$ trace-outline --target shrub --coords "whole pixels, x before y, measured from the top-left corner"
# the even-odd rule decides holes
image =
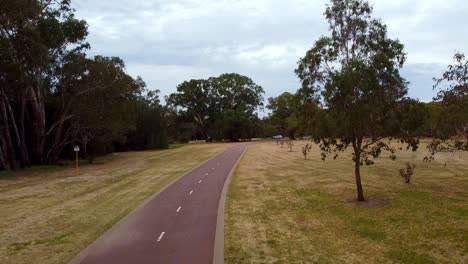
[[[304,155],[304,159],[307,160],[307,156],[308,154],[311,150],[312,146],[308,144],[306,144],[306,145],[302,147],[302,154]]]
[[[414,170],[416,166],[416,165],[409,162],[406,162],[405,167],[399,170],[400,176],[405,179],[405,183],[410,183],[413,173],[414,175]]]

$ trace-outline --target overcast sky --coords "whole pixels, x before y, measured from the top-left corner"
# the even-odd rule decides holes
[[[142,77],[150,89],[160,89],[162,97],[175,91],[177,84],[190,79],[206,78],[228,72],[234,72],[249,76],[266,90],[265,98],[276,96],[285,91],[295,92],[300,85],[294,71],[297,62],[321,35],[328,35],[326,22],[323,15],[327,1],[322,0],[117,0],[72,0],[78,17],[88,21],[90,34],[88,39],[92,46],[91,53],[124,58],[130,75]],[[399,39],[404,45],[409,58],[402,71],[403,76],[410,82],[409,96],[428,102],[434,95],[432,78],[440,75],[450,62],[455,51],[468,52],[468,28],[466,22],[468,11],[468,0],[372,0],[374,16],[380,18],[387,24],[390,36]]]

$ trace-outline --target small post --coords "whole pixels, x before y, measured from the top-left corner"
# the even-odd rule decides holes
[[[80,150],[80,148],[77,144],[74,148],[76,159],[76,176],[78,176],[79,170],[79,156],[78,154]]]

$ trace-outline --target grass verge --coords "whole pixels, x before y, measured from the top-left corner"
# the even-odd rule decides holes
[[[187,171],[228,147],[228,144],[196,144],[159,151],[153,151],[118,153],[106,158],[108,162],[98,162],[99,164],[83,166],[78,177],[74,176],[74,168],[35,168],[13,174],[0,178],[0,263],[66,263],[104,232],[153,194]]]
[[[273,142],[250,145],[232,178],[227,196],[225,232],[225,263],[468,263],[468,154],[448,153],[438,154],[434,163],[422,163],[425,148],[417,152],[399,151],[396,162],[386,158],[377,159],[376,165],[362,168],[363,185],[366,197],[386,202],[371,207],[359,205],[349,201],[356,198],[353,168],[350,153],[346,153],[335,160],[320,161],[319,148],[315,145],[308,160],[303,159],[299,149],[307,142],[297,142],[291,154],[286,147],[282,148]],[[407,160],[417,164],[412,184],[405,184],[397,172]]]

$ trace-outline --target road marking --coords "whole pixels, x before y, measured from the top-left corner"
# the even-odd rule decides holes
[[[210,175],[208,174],[210,173],[206,173],[206,176]]]
[[[189,193],[190,196],[193,192],[193,191],[192,189]]]
[[[215,168],[212,168],[213,171]]]
[[[180,205],[176,211],[178,213],[181,209],[182,207]]]
[[[159,237],[158,236],[157,242],[160,242],[163,237],[165,233],[166,232],[162,232]]]
[[[202,181],[203,180],[199,180],[198,183],[200,184]]]
[[[218,167],[220,164],[221,163],[217,163]]]

